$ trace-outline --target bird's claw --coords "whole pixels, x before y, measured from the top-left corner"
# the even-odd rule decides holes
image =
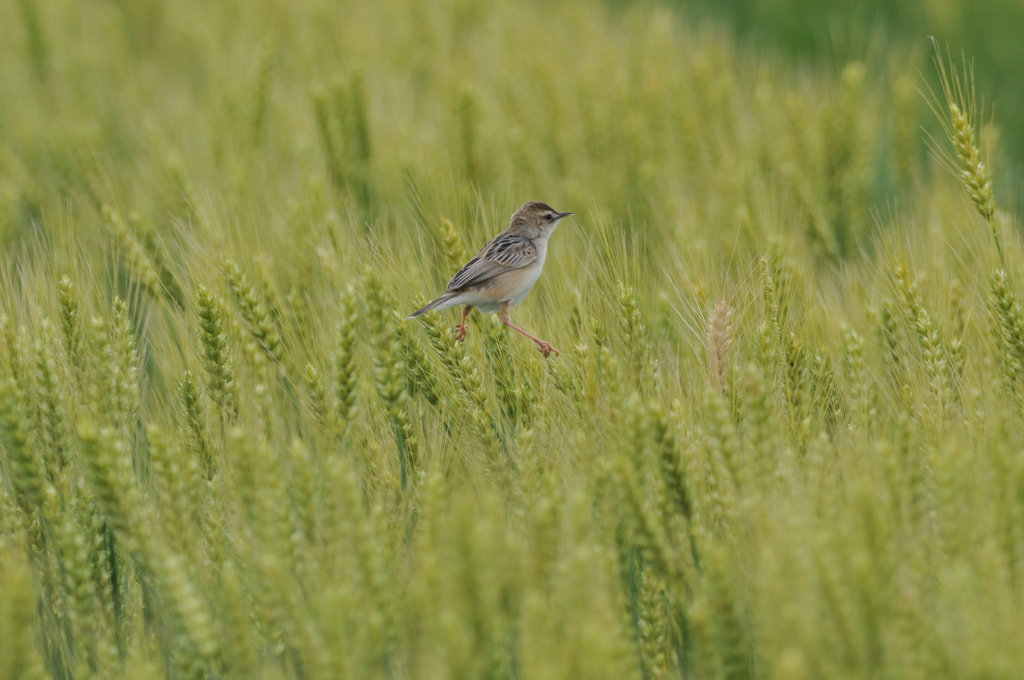
[[[545,358],[549,357],[552,352],[556,355],[559,355],[560,353],[551,343],[544,341],[538,341],[538,348]]]
[[[459,324],[456,328],[455,338],[454,338],[456,342],[462,342],[467,335],[468,331],[466,324]]]

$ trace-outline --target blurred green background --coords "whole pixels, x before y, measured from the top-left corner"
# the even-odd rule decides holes
[[[974,64],[979,100],[984,100],[987,110],[994,103],[994,119],[1001,131],[1002,151],[1011,157],[1018,171],[1024,156],[1024,129],[1018,124],[1024,115],[1024,90],[1021,86],[1021,71],[1024,66],[1024,2],[1016,0],[667,0],[687,12],[725,22],[741,36],[751,38],[762,46],[774,47],[801,61],[841,66],[849,61],[884,56],[894,42],[904,44],[916,52],[922,73],[931,77],[929,36],[933,36],[954,55],[962,54]]]

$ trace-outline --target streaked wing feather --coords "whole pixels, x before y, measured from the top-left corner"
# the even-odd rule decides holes
[[[532,241],[518,234],[502,234],[497,237],[486,246],[482,254],[488,260],[500,263],[511,269],[521,268],[531,263],[536,259],[537,251]]]
[[[537,254],[536,248],[530,240],[518,234],[500,234],[488,244],[452,278],[447,287],[447,292],[453,292],[487,280],[502,273],[527,266],[536,260]]]

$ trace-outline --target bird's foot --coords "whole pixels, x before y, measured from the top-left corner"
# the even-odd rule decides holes
[[[462,342],[466,337],[468,332],[468,328],[465,323],[461,323],[456,326],[455,341],[458,342]]]
[[[556,355],[559,355],[560,353],[551,343],[544,341],[537,341],[538,348],[545,358],[549,357],[552,352]]]

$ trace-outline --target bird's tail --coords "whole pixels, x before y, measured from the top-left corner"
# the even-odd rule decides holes
[[[406,320],[412,319],[420,316],[439,307],[445,309],[454,305],[441,306],[448,302],[456,295],[453,293],[448,293],[433,301],[406,317]]]

